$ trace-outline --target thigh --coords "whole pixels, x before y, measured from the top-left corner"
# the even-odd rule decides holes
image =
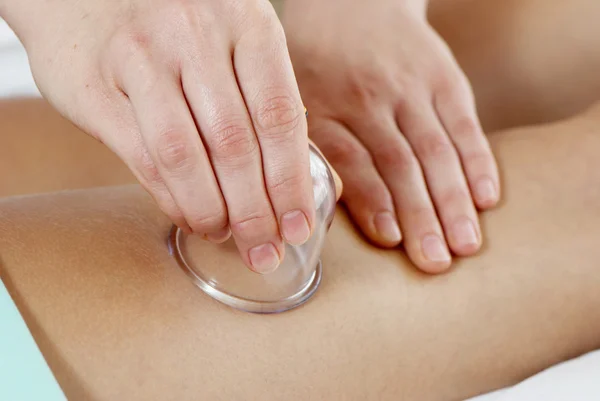
[[[430,0],[429,17],[431,23],[446,40],[472,83],[475,92],[480,115],[485,128],[490,131],[502,128],[559,120],[572,115],[584,109],[600,97],[600,25],[597,21],[600,14],[600,2],[592,0]]]

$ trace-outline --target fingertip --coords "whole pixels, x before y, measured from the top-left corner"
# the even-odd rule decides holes
[[[391,211],[384,211],[375,214],[373,218],[374,234],[372,238],[378,245],[389,248],[394,247],[399,245],[402,239],[402,235],[400,229],[396,216]]]
[[[435,275],[446,273],[450,269],[451,265],[451,261],[441,263],[433,263],[429,262],[420,264],[422,265],[417,265],[417,268],[426,274]]]
[[[447,245],[442,235],[435,233],[429,233],[422,237],[419,244],[409,243],[407,249],[409,256],[418,269],[429,274],[438,274],[446,272],[450,268],[452,261],[451,255]]]
[[[216,244],[220,244],[226,242],[231,236],[231,232],[228,226],[216,232],[205,234],[206,239],[212,243]]]
[[[365,205],[365,202],[357,198],[350,198],[346,197],[342,200],[346,206],[351,217],[362,233],[373,245],[385,248],[393,248],[399,245],[402,240],[402,236],[397,219],[394,213],[388,210],[381,210],[375,213],[372,208]]]
[[[418,262],[413,261],[418,269],[424,273],[432,275],[436,275],[445,273],[450,270],[451,265],[453,260],[449,259],[451,260],[434,262],[427,260],[425,260]]]
[[[274,272],[280,265],[282,258],[276,247],[273,243],[267,243],[251,248],[248,252],[249,268],[253,271],[260,274],[268,274]]]
[[[489,177],[482,177],[475,183],[474,190],[474,199],[476,203],[478,208],[483,209],[487,209],[495,207],[499,201],[499,191],[497,183]]]
[[[474,244],[472,244],[462,245],[458,247],[452,247],[453,252],[458,256],[463,257],[473,256],[474,255],[478,253],[478,252],[481,248],[481,242]]]
[[[451,244],[451,248],[454,253],[455,254],[460,257],[466,257],[475,255],[481,248],[482,244],[481,240],[474,242],[466,242],[455,244]]]
[[[309,238],[312,232],[311,225],[307,216],[302,210],[292,210],[294,211],[286,212],[281,218],[280,224],[282,237],[288,244],[297,246],[305,243]]]
[[[461,256],[470,256],[476,253],[481,248],[481,236],[479,226],[475,221],[467,217],[463,217],[453,222],[448,228],[446,235],[448,239],[449,246],[456,255]]]

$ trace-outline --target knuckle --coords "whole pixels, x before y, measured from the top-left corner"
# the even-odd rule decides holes
[[[141,58],[146,59],[149,55],[151,44],[151,37],[149,33],[135,27],[130,27],[118,30],[111,38],[110,50],[114,51],[119,59],[127,61],[133,58]]]
[[[162,184],[163,181],[159,171],[151,157],[149,153],[146,149],[140,149],[136,151],[134,158],[134,164],[141,177],[145,182],[148,186],[152,187],[158,184]]]
[[[449,98],[461,98],[465,93],[465,89],[470,90],[470,85],[466,76],[458,66],[453,63],[450,66],[446,63],[438,64],[430,68],[430,73],[429,75],[435,91]]]
[[[172,26],[170,27],[171,31],[167,31],[179,40],[189,42],[190,35],[194,35],[197,41],[211,34],[211,30],[218,25],[219,21],[217,11],[209,7],[202,8],[202,12],[197,12],[198,2],[194,0],[170,0],[168,9],[164,14],[162,18],[169,21]]]
[[[346,87],[347,95],[351,102],[366,106],[370,105],[380,98],[382,88],[387,88],[388,86],[383,83],[383,80],[378,72],[373,70],[372,66],[365,66],[356,68],[355,72],[347,78]]]
[[[275,32],[279,33],[279,32],[283,33],[282,25],[274,12],[272,5],[268,2],[261,2],[254,7],[253,8],[253,18],[259,26],[271,33]]]
[[[280,96],[274,96],[269,98],[265,101],[261,102],[255,114],[255,122],[259,131],[259,134],[277,138],[277,137],[293,135],[295,128],[299,125],[304,114],[299,105],[291,96],[282,95]]]
[[[269,37],[277,36],[279,34],[283,35],[283,28],[270,2],[264,2],[251,2],[252,4],[248,8],[248,4],[244,4],[244,6],[235,10],[234,15],[238,16],[237,21],[240,29],[254,36],[258,34],[263,33]]]
[[[464,106],[473,107],[475,103],[474,93],[467,77],[460,70],[452,73],[441,74],[437,82],[434,82],[435,102],[444,107],[455,110],[458,110],[457,113],[461,113],[462,109],[457,109],[457,107]]]
[[[438,94],[445,98],[455,97],[455,93],[457,92],[457,79],[444,71],[441,74],[439,70],[438,71],[434,71],[430,74],[433,78],[433,82],[434,88]]]
[[[415,151],[419,158],[426,160],[445,158],[455,151],[452,144],[447,136],[439,133],[433,132],[435,133],[426,133],[419,136],[415,141],[414,148],[415,146]]]
[[[227,223],[227,214],[223,208],[218,208],[212,211],[199,214],[194,214],[186,218],[188,224],[194,233],[203,234],[215,231],[225,227]]]
[[[164,131],[158,135],[156,142],[156,148],[157,162],[165,169],[169,171],[189,171],[195,165],[194,160],[194,146],[189,141],[183,131],[175,129],[170,129]]]
[[[192,21],[192,16],[195,14],[196,2],[192,0],[170,0],[168,3],[169,7],[173,12],[175,20],[184,23],[188,23]],[[210,13],[210,9],[207,8],[206,12],[203,14]]]
[[[321,147],[322,151],[330,162],[335,165],[345,165],[349,164],[368,165],[373,163],[372,157],[368,150],[357,141],[351,140],[339,140],[337,141],[333,141],[324,146]],[[324,135],[328,135],[325,132]]]
[[[292,194],[303,189],[304,185],[306,181],[304,176],[298,172],[293,174],[285,175],[282,174],[273,178],[267,181],[267,185],[269,192],[276,195],[279,194]]]
[[[151,92],[158,82],[159,77],[155,70],[151,55],[151,39],[150,34],[132,28],[129,30],[121,30],[115,34],[109,47],[111,53],[109,57],[104,57],[100,68],[103,72],[103,76],[112,77],[121,82],[120,84],[126,86],[129,81],[136,81],[136,89],[143,97]]]
[[[231,230],[236,233],[236,235],[243,237],[256,236],[256,233],[262,233],[272,229],[272,231],[276,231],[276,227],[274,217],[272,214],[262,212],[256,212],[254,213],[250,213],[236,218],[232,218],[230,224]]]
[[[477,123],[470,117],[465,116],[457,119],[452,125],[450,129],[454,137],[460,140],[471,140],[478,139],[477,137],[482,134],[479,128]]]
[[[409,110],[411,106],[410,97],[405,94],[404,92],[400,92],[394,101],[394,109],[396,110],[403,115]]]
[[[419,163],[413,152],[408,146],[400,145],[389,145],[381,148],[375,153],[376,164],[383,166],[385,168],[390,168],[400,175],[409,174],[419,169]]]
[[[237,165],[241,163],[247,163],[248,160],[252,160],[258,153],[258,144],[254,137],[251,127],[246,123],[234,118],[222,119],[212,124],[210,130],[210,139],[213,156],[216,162],[222,164],[232,164]]]
[[[452,186],[443,190],[439,200],[440,200],[440,205],[444,205],[442,206],[452,208],[460,207],[460,205],[468,204],[470,202],[470,196],[466,189],[458,185]]]

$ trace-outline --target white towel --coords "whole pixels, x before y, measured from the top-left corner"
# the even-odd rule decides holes
[[[555,366],[532,377],[511,388],[474,398],[469,401],[535,401],[539,400],[548,401],[600,401],[600,351],[595,351],[572,360]]]

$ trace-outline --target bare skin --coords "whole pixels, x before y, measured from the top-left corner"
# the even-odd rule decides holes
[[[600,13],[600,3],[594,0],[577,0],[571,1],[549,0],[431,0],[429,10],[429,21],[446,41],[469,79],[473,88],[482,125],[487,132],[518,126],[561,120],[579,113],[600,98],[600,56],[597,39],[600,35],[600,27],[596,18]]]
[[[468,82],[448,48],[426,19],[428,0],[380,0],[373,2],[361,0],[299,0],[284,2],[283,22],[288,38],[288,44],[303,98],[309,110],[309,134],[338,171],[345,183],[344,202],[356,224],[373,243],[386,247],[395,247],[402,241],[408,255],[416,266],[429,273],[439,273],[451,266],[451,250],[455,255],[466,256],[476,253],[482,244],[476,208],[487,209],[497,204],[501,190],[495,161],[477,117],[473,95]]]
[[[89,0],[0,0],[0,14],[14,30],[26,48],[34,77],[41,92],[57,110],[92,136],[100,140],[121,158],[163,211],[184,230],[218,243],[233,235],[242,259],[249,268],[262,272],[276,269],[283,254],[284,243],[301,244],[309,238],[315,214],[309,168],[307,126],[302,102],[293,71],[282,26],[271,4],[266,0],[243,1],[237,0],[122,0],[115,2]]]
[[[1,275],[69,399],[115,400],[197,399],[200,394],[208,399],[346,399],[409,400],[460,399],[513,383],[566,358],[600,347],[600,277],[597,273],[600,252],[596,239],[600,234],[600,167],[596,156],[599,145],[600,109],[592,113],[557,124],[503,133],[490,137],[502,170],[508,200],[497,211],[483,215],[483,228],[491,244],[477,257],[460,261],[451,273],[436,277],[418,273],[402,253],[379,250],[365,243],[340,209],[323,255],[326,276],[318,293],[308,304],[292,312],[274,316],[258,316],[236,312],[209,299],[191,283],[170,256],[164,242],[171,224],[139,187],[109,188],[5,199],[0,203]],[[205,263],[239,263],[235,254],[225,254],[207,242]]]
[[[600,305],[597,239],[600,233],[600,167],[596,156],[600,143],[600,112],[597,108],[583,115],[557,123],[496,133],[489,137],[502,173],[505,201],[498,210],[482,216],[482,233],[488,244],[476,258],[460,261],[450,273],[435,278],[417,272],[399,251],[381,251],[366,244],[340,209],[323,256],[325,279],[315,298],[305,306],[290,313],[267,317],[237,313],[212,301],[191,284],[166,251],[164,241],[170,223],[138,188],[131,187],[6,199],[0,203],[0,273],[69,399],[113,400],[194,399],[341,399],[408,400],[460,399],[514,383],[557,362],[600,347]],[[534,105],[540,114],[521,113],[508,99],[500,98],[481,114],[493,117],[494,110],[524,123],[552,119],[553,110],[568,115],[577,111],[538,100]],[[597,75],[565,75],[548,65],[548,83],[563,89],[577,78],[594,86]],[[65,145],[60,124],[56,124],[53,136],[44,135],[42,120],[37,131],[48,155]],[[86,177],[69,174],[46,185],[45,190],[91,185]],[[523,71],[539,62],[539,51],[512,62]],[[487,89],[482,81],[473,88],[482,96],[501,91],[502,84],[491,80]],[[5,193],[34,192],[43,172],[38,183],[21,184],[13,180]],[[122,170],[116,163],[98,174],[107,183]],[[10,121],[10,113],[2,115],[21,135],[31,121]],[[206,263],[223,262],[223,254],[213,249]],[[98,154],[91,141],[88,162],[94,164]],[[24,160],[14,152],[1,155],[0,160]],[[591,101],[584,96],[578,99],[579,110]]]
[[[596,24],[594,16],[600,13],[600,3],[593,0],[577,0],[572,2],[529,0],[515,1],[477,0],[431,0],[428,10],[430,22],[448,44],[471,82],[477,101],[477,107],[484,129],[489,132],[510,127],[554,121],[571,116],[581,111],[598,99],[600,91],[600,54],[596,51],[595,38],[600,36],[600,25]],[[1,176],[0,195],[5,195],[134,182],[124,169],[108,151],[102,151],[90,138],[77,138],[80,132],[71,127],[44,104],[33,105],[23,108],[21,104],[2,103],[1,111],[3,124],[18,124],[31,140],[23,146],[24,137],[2,137],[3,144],[13,150],[4,155],[0,163],[10,171],[15,171],[10,167],[19,162],[19,175]],[[55,132],[59,126],[71,134],[52,153],[45,151],[44,137],[49,130]],[[548,37],[561,34],[555,29],[558,24],[578,34],[549,42]],[[90,171],[90,164],[82,163],[79,154],[84,158],[92,150],[99,155],[97,167]],[[551,61],[568,54],[564,63],[558,64]],[[6,119],[16,112],[23,118]],[[79,152],[64,151],[78,147],[85,149]],[[7,125],[7,132],[17,128]],[[529,40],[513,40],[517,37]],[[552,16],[559,19],[553,22]]]

